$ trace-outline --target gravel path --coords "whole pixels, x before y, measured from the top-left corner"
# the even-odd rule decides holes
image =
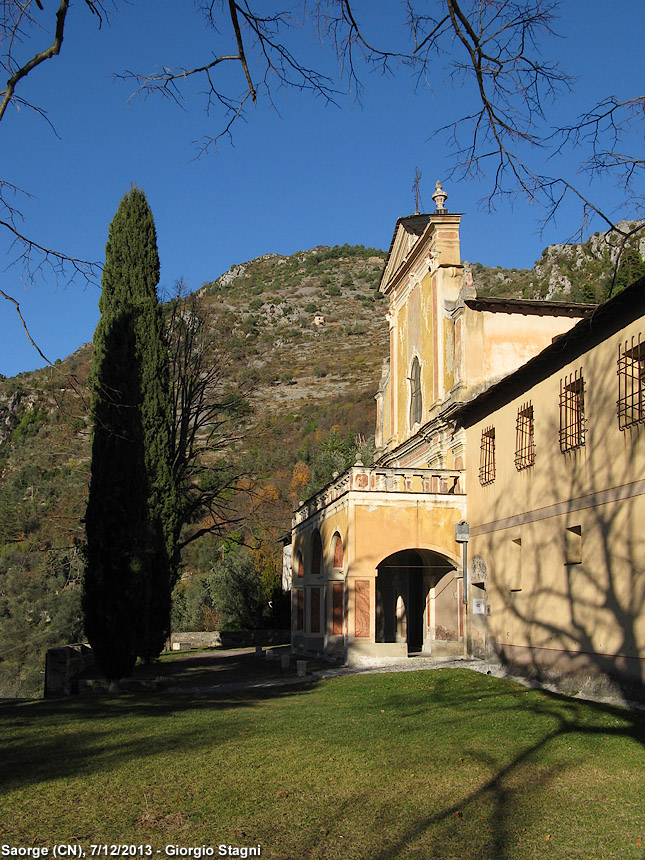
[[[254,649],[239,649],[227,651],[188,652],[170,662],[165,662],[149,667],[149,672],[120,683],[120,692],[133,692],[147,689],[166,693],[193,695],[234,694],[243,692],[258,693],[290,689],[348,675],[459,669],[474,671],[510,680],[528,687],[563,695],[555,686],[512,675],[500,664],[488,661],[461,657],[412,656],[405,660],[380,663],[376,661],[358,666],[333,666],[318,658],[309,658],[290,655],[290,669],[280,671],[279,664],[280,655],[289,652],[289,647],[272,648],[277,657],[272,661],[266,660],[266,653],[256,654]],[[587,695],[582,691],[572,698],[618,706],[645,709],[645,704],[625,700],[618,696],[601,696]],[[293,674],[297,659],[306,659],[308,672],[303,677]],[[85,692],[106,692],[100,689],[106,682],[89,681]]]

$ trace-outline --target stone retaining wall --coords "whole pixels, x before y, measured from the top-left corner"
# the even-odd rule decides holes
[[[290,630],[259,630],[257,631],[240,631],[186,632],[172,633],[167,644],[167,650],[183,650],[182,645],[187,649],[212,648],[218,647],[229,648],[246,647],[258,645],[266,646],[275,645],[284,645],[290,643]]]
[[[91,646],[80,643],[49,649],[46,654],[44,697],[64,696],[71,695],[78,692],[78,682],[75,678],[94,663]]]

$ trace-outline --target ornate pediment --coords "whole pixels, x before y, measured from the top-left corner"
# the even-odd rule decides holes
[[[430,220],[430,215],[415,215],[399,219],[395,229],[386,265],[381,282],[382,291],[387,292],[388,286],[396,273],[409,255],[412,249],[424,232]]]

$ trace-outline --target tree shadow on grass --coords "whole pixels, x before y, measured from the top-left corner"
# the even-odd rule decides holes
[[[73,797],[101,797],[102,780],[84,783],[84,776],[131,781],[136,774],[135,796],[145,789],[161,797],[168,774],[179,768],[187,785],[204,780],[201,790],[222,778],[227,759],[259,738],[263,741],[244,765],[272,763],[268,771],[273,787],[290,789],[280,808],[271,797],[257,797],[258,809],[270,805],[272,819],[281,811],[298,823],[285,831],[285,845],[267,845],[271,857],[380,860],[416,857],[425,860],[502,860],[547,855],[561,833],[540,830],[559,818],[547,806],[556,803],[563,779],[568,788],[594,753],[594,739],[629,739],[640,744],[645,736],[645,714],[609,705],[584,703],[463,670],[439,670],[407,674],[352,677],[290,689],[257,690],[238,695],[145,695],[34,702],[0,706],[2,785],[5,793],[18,791],[56,780],[82,782],[70,789]],[[414,806],[406,795],[411,769],[419,776],[431,775],[434,785],[414,789]],[[307,772],[322,772],[321,791],[307,790]],[[256,834],[254,812],[241,813],[245,832]],[[356,775],[337,793],[338,773],[348,770]],[[293,740],[307,760],[296,763],[288,748]],[[287,700],[299,706],[294,711],[271,707]],[[590,860],[596,853],[571,853],[578,860]],[[172,754],[161,763],[153,759],[163,751]],[[531,848],[522,845],[524,839],[534,840]],[[626,860],[642,856],[626,852]],[[553,843],[541,842],[553,833]]]
[[[272,647],[273,659],[266,659],[266,650],[260,656],[250,649],[226,650],[212,650],[192,652],[170,652],[148,665],[142,664],[136,665],[130,678],[121,682],[123,690],[136,689],[137,684],[152,681],[159,682],[159,689],[166,687],[173,690],[187,690],[192,692],[200,688],[206,689],[225,684],[262,682],[266,680],[287,681],[296,677],[295,661],[291,659],[288,669],[282,669],[280,659],[283,654],[290,655],[290,646]],[[77,677],[81,680],[104,680],[95,666],[91,666]],[[318,660],[308,660],[309,671],[319,668],[328,668],[329,663]]]
[[[52,778],[70,778],[98,773],[153,757],[164,751],[176,750],[187,757],[202,749],[215,749],[247,736],[254,726],[255,712],[263,703],[289,698],[316,683],[312,681],[306,685],[256,688],[231,694],[218,694],[213,692],[168,694],[151,692],[116,696],[97,696],[0,704],[0,724],[3,728],[0,743],[0,787],[5,791],[24,788]],[[212,732],[208,722],[192,720],[198,712],[213,714]],[[237,712],[235,719],[221,719],[222,712]]]
[[[495,712],[501,722],[512,718],[512,711],[519,709],[526,715],[549,720],[554,725],[534,740],[527,743],[504,764],[499,764],[504,755],[489,753],[478,744],[463,743],[463,759],[483,766],[492,773],[475,789],[418,818],[393,840],[386,840],[383,848],[369,856],[369,860],[394,860],[422,845],[420,857],[437,860],[455,857],[486,860],[510,860],[514,857],[527,855],[517,847],[527,827],[539,822],[544,805],[544,792],[576,766],[577,762],[560,753],[563,739],[586,738],[593,743],[593,739],[628,738],[639,744],[645,744],[645,712],[604,704],[574,701],[560,694],[517,687],[518,702],[499,709],[494,688],[488,693],[478,690],[478,706]],[[468,707],[473,703],[464,690],[445,687],[442,696],[443,702],[463,711],[465,724],[474,736],[486,727],[468,717]],[[547,816],[545,820],[544,850],[552,837]],[[389,706],[397,707],[399,696],[389,698]],[[628,856],[645,858],[645,850]],[[632,845],[635,851],[640,842],[635,841]],[[616,725],[607,727],[608,718]],[[446,731],[451,727],[447,724],[441,728]],[[524,778],[530,771],[530,781]],[[433,722],[433,733],[438,727]]]
[[[382,769],[382,785],[391,788],[375,811],[364,785],[357,789],[352,800],[330,807],[330,830],[342,834],[342,816],[351,808],[350,821],[366,813],[381,832],[378,848],[360,854],[361,860],[394,860],[400,858],[508,860],[536,856],[558,845],[553,856],[562,857],[562,844],[571,845],[568,857],[585,860],[595,857],[642,857],[636,838],[645,818],[637,825],[628,855],[617,844],[615,853],[587,853],[588,842],[580,853],[570,833],[583,827],[577,820],[571,821],[557,809],[564,802],[569,814],[578,814],[578,781],[592,772],[597,751],[608,740],[633,742],[636,755],[629,758],[629,745],[619,744],[626,763],[624,775],[626,786],[639,768],[640,745],[645,739],[645,713],[616,706],[572,700],[560,694],[533,690],[515,683],[461,670],[438,670],[423,673],[415,692],[414,678],[400,675],[361,713],[363,733],[374,740],[374,758]],[[614,815],[607,806],[597,822],[591,821],[592,840],[618,841],[601,830]],[[333,858],[336,848],[324,841],[321,850],[313,832],[304,856]],[[604,794],[604,780],[622,779],[622,761],[612,761],[605,772],[600,764],[599,793]],[[414,781],[424,778],[432,774],[424,805]],[[345,743],[350,747],[355,742],[341,733],[334,739],[341,762]],[[408,791],[418,800],[414,809],[406,796]]]

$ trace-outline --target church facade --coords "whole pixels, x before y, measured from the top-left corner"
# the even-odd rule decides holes
[[[478,430],[455,421],[463,408],[525,364],[587,317],[594,307],[556,302],[535,302],[478,297],[460,251],[460,216],[445,209],[446,195],[437,182],[434,213],[414,215],[397,220],[380,287],[388,302],[390,348],[377,394],[376,459],[371,467],[358,462],[294,511],[291,536],[292,643],[295,651],[340,657],[349,663],[406,658],[408,654],[462,655],[487,648],[488,567],[478,561],[464,582],[461,546],[455,539],[455,526],[470,519],[470,463],[480,461]]]

